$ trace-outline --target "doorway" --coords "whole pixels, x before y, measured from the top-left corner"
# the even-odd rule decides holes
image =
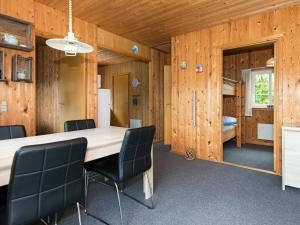
[[[129,84],[128,86],[129,78],[129,74],[125,74],[123,75],[115,75],[113,78],[113,115],[111,123],[114,126],[125,127],[129,127],[129,105],[128,101],[129,99],[128,93],[129,95]]]
[[[147,125],[149,116],[149,110],[148,106],[149,102],[149,63],[130,56],[124,55],[101,47],[98,51],[98,92],[100,93],[105,90],[110,93],[108,97],[110,112],[111,113],[104,118],[109,118],[110,125],[114,126],[135,128]],[[105,107],[104,102],[99,101],[98,105],[99,109]],[[99,119],[99,126],[104,123]]]
[[[36,88],[37,93],[36,97],[37,121],[36,123],[38,135],[62,132],[64,131],[64,122],[68,120],[82,119],[86,118],[86,68],[84,55],[79,55],[75,57],[66,57],[63,52],[52,49],[45,45],[45,39],[36,37],[36,50],[36,78],[37,84]]]
[[[229,164],[267,172],[275,172],[276,152],[274,145],[274,140],[276,129],[276,121],[274,121],[276,109],[275,99],[277,94],[276,85],[276,70],[274,70],[275,65],[275,46],[273,42],[255,45],[251,45],[223,50],[222,59],[223,70],[222,103],[222,143],[223,162]]]

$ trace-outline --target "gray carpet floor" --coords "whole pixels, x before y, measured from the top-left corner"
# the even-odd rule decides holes
[[[238,164],[252,167],[266,170],[273,171],[274,158],[273,153],[273,147],[257,145],[248,144],[242,145],[242,147],[237,149],[235,141],[229,141],[223,144],[223,159],[224,161]]]
[[[168,148],[162,145],[156,145],[154,153],[155,208],[154,210],[147,209],[128,198],[122,197],[123,208],[125,217],[126,225],[248,225],[295,225],[300,224],[300,190],[288,187],[286,191],[281,191],[281,178],[277,176],[248,170],[226,165],[201,160],[187,161],[182,157],[169,153]],[[116,194],[111,188],[98,184],[92,183],[90,187],[89,211],[94,214],[116,225],[120,223]],[[59,225],[78,225],[75,207],[62,213]],[[140,178],[128,186],[128,192],[142,199],[142,183]],[[101,223],[83,214],[83,225],[96,225]]]

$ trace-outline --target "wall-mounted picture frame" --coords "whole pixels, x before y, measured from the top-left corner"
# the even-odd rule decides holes
[[[186,60],[182,60],[180,63],[180,68],[183,69],[187,69],[188,65],[188,62]]]
[[[204,72],[204,65],[202,64],[197,64],[195,69],[196,73],[200,73]]]
[[[17,82],[32,82],[32,57],[23,57],[19,55],[15,55],[12,59],[12,81]]]

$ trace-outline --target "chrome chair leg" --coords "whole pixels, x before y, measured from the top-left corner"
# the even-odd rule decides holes
[[[54,220],[54,224],[57,225],[58,218],[58,214],[56,213],[55,212]]]
[[[124,225],[123,218],[123,216],[121,204],[119,191],[118,186],[116,182],[114,182],[114,183],[117,193],[118,200],[120,213],[121,224]]]
[[[82,225],[81,217],[80,210],[80,206],[79,202],[77,202],[77,206],[78,214],[79,225]]]
[[[88,173],[85,169],[84,171],[85,183],[85,203],[84,212],[87,213],[87,208],[88,194],[88,190],[89,180]]]

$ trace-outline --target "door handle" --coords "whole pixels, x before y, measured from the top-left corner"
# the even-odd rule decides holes
[[[192,123],[195,128],[196,124],[196,101],[197,95],[196,97],[196,92],[194,89],[192,92]]]

